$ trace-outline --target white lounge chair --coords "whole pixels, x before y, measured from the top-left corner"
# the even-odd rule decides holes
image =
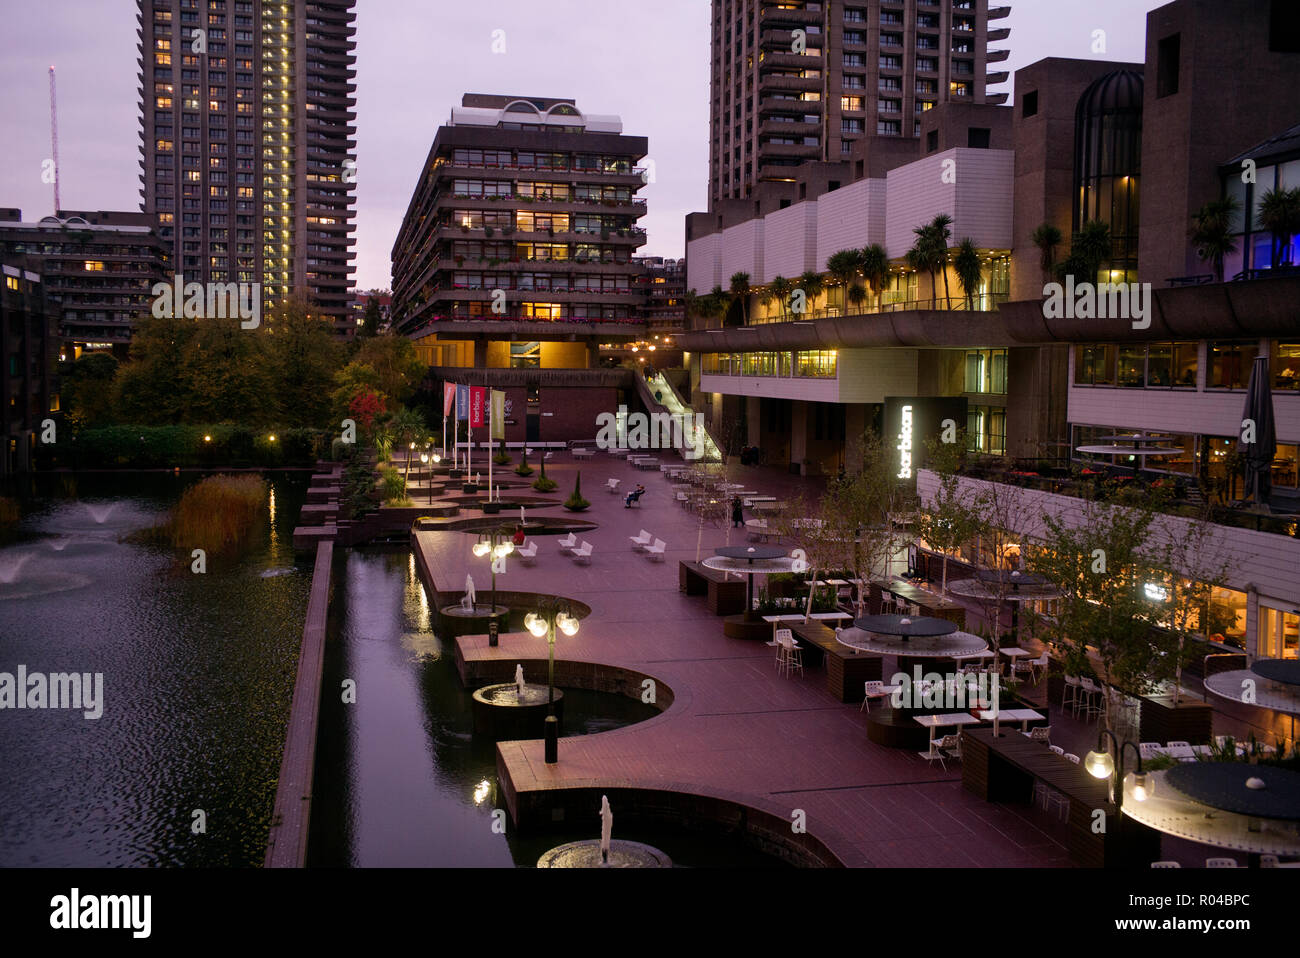
[[[618,478],[608,478],[606,485],[607,491],[612,494],[617,494],[620,481]]]
[[[870,701],[875,698],[888,698],[892,693],[886,690],[883,681],[877,680],[867,680],[864,684],[864,698],[860,710],[870,710]]]
[[[572,551],[571,556],[578,564],[589,564],[593,550],[593,546],[584,539],[577,548]]]
[[[532,565],[537,555],[538,549],[536,542],[530,539],[522,546],[516,549],[516,554],[524,565]]]
[[[634,551],[639,551],[651,545],[654,539],[653,535],[643,528],[637,537],[628,537]]]
[[[576,546],[578,541],[575,532],[558,540],[557,544],[561,553],[563,553],[571,550]]]
[[[656,538],[652,545],[645,547],[645,552],[648,558],[652,561],[664,561],[664,555],[666,548],[666,544],[663,540]]]

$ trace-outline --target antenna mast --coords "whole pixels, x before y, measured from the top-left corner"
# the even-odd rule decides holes
[[[55,66],[50,66],[49,71],[51,132],[54,173],[54,211],[57,216],[61,208],[59,185],[58,133],[57,122],[57,109],[55,71]]]

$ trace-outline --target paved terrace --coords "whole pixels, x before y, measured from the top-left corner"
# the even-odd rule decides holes
[[[561,499],[571,490],[575,470],[581,469],[584,494],[593,506],[580,516],[600,525],[584,536],[596,549],[590,566],[580,566],[558,553],[555,536],[536,537],[540,551],[534,568],[512,559],[499,589],[558,594],[584,602],[593,609],[576,637],[558,636],[557,659],[620,667],[649,675],[671,687],[675,701],[661,716],[625,729],[560,740],[558,766],[545,766],[541,740],[500,743],[498,765],[509,791],[627,787],[670,790],[730,799],[790,821],[797,808],[805,811],[808,831],[848,866],[1069,866],[1059,824],[1035,809],[984,803],[962,789],[959,764],[950,762],[946,772],[910,751],[885,748],[867,741],[864,713],[830,697],[820,668],[792,678],[777,675],[772,649],[762,643],[724,638],[721,619],[710,614],[702,597],[688,597],[678,591],[678,560],[697,558],[698,519],[673,502],[667,480],[603,453],[578,464],[563,452],[546,465]],[[437,589],[458,590],[471,573],[483,600],[490,580],[486,561],[472,557],[473,535],[435,530],[416,534],[416,545]],[[546,660],[546,643],[526,633],[509,633],[492,649],[484,636],[461,636],[458,650],[467,662],[487,666],[498,659],[510,674],[519,660]],[[763,493],[781,496],[802,480],[763,469],[737,467],[734,478]],[[664,563],[654,563],[630,549],[629,537],[645,528],[668,543]],[[639,481],[648,486],[639,508],[628,509],[603,487],[612,475],[628,490]],[[728,529],[704,528],[701,557],[728,541]],[[730,532],[730,543],[744,542],[743,529]],[[555,505],[548,514],[568,515]],[[887,659],[885,678],[895,670]]]

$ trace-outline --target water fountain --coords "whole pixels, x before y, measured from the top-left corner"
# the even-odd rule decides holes
[[[0,556],[0,584],[10,585],[15,582],[22,568],[31,558],[31,553],[24,553],[11,557]]]
[[[607,867],[630,868],[672,868],[672,862],[668,855],[656,848],[642,843],[623,840],[613,841],[612,836],[613,815],[607,796],[602,795],[600,815],[601,821],[601,836],[599,840],[586,840],[564,844],[548,851],[539,858],[537,868],[582,868]]]
[[[90,578],[76,573],[33,566],[24,573],[24,567],[28,566],[35,554],[31,552],[19,552],[11,550],[7,552],[0,552],[0,601],[23,599],[80,588],[91,583]]]
[[[91,516],[97,524],[103,525],[120,504],[116,502],[112,502],[105,504],[94,504],[86,503],[85,505]]]
[[[525,683],[522,665],[516,665],[514,682],[486,686],[475,691],[472,696],[472,707],[475,734],[496,740],[505,740],[539,738],[543,736],[548,703],[548,686]],[[555,689],[555,708],[557,717],[563,721],[563,691]]]
[[[439,632],[450,635],[473,634],[487,633],[491,622],[495,620],[499,624],[508,618],[509,606],[477,603],[472,575],[467,575],[464,594],[459,602],[439,609]]]

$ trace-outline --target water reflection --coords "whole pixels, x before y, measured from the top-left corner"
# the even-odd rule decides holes
[[[68,712],[23,710],[0,713],[0,866],[253,865],[262,862],[311,570],[297,565],[288,541],[306,483],[281,476],[273,480],[280,507],[264,541],[242,560],[195,575],[170,551],[125,541],[128,533],[155,523],[195,477],[137,474],[30,478],[16,491],[25,515],[11,545],[0,549],[0,565],[14,580],[0,585],[0,670],[103,672],[105,705],[103,718],[90,722]],[[196,836],[190,828],[196,808],[206,812],[207,832]],[[266,570],[292,570],[298,574],[262,576]]]

